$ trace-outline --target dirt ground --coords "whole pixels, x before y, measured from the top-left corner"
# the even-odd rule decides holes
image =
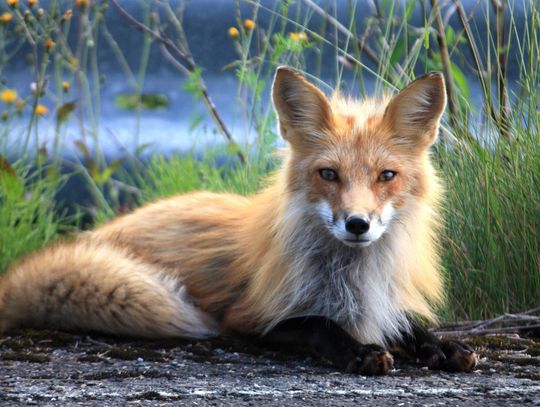
[[[500,406],[527,405],[540,406],[540,341],[520,337],[516,335],[472,337],[465,340],[475,347],[480,356],[480,362],[475,371],[467,374],[453,374],[427,370],[410,363],[398,362],[390,375],[383,377],[367,377],[341,373],[301,355],[274,353],[234,339],[220,339],[209,341],[177,341],[145,342],[52,332],[25,331],[13,336],[0,338],[0,406],[27,405],[52,406],[70,405],[110,406],[127,405],[148,406],[152,405],[215,406],[298,406],[302,405],[363,406]]]

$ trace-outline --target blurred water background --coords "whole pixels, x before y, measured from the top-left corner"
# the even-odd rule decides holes
[[[90,124],[100,135],[100,147],[106,154],[114,156],[123,150],[132,151],[142,144],[151,143],[151,150],[168,153],[196,149],[223,142],[222,136],[217,133],[201,101],[197,101],[183,87],[186,80],[163,56],[158,46],[152,45],[142,89],[143,93],[164,95],[170,105],[154,110],[143,110],[137,114],[118,105],[117,96],[133,90],[113,50],[102,37],[97,46],[100,88],[96,97],[100,104]],[[235,25],[237,16],[250,16],[253,12],[253,4],[228,0],[194,0],[185,2],[184,27],[194,60],[203,68],[205,82],[218,110],[239,143],[244,144],[252,141],[253,132],[245,128],[237,92],[238,86],[234,68],[225,68],[239,57],[234,48],[234,42],[227,35],[228,28]],[[140,63],[143,34],[127,22],[111,4],[105,14],[106,24],[130,66],[136,67]],[[18,89],[23,97],[31,92],[32,72],[26,58],[31,49],[22,47],[0,75],[0,79],[9,87]],[[366,11],[373,12],[374,3],[368,0],[349,1],[345,0],[327,1],[316,1],[331,14],[344,22],[350,21],[353,12],[358,25],[357,31],[361,31]],[[340,67],[334,48],[326,46],[323,51],[319,85],[326,91],[338,85],[336,72]],[[485,36],[488,20],[482,15],[485,11],[482,1],[468,0],[463,2],[467,12],[474,15],[474,34],[481,44],[487,40]],[[75,140],[80,137],[79,124],[72,120],[67,125],[66,135],[62,140],[62,151],[73,151]],[[266,27],[278,2],[270,0],[262,0],[256,21],[259,27]],[[54,137],[54,119],[50,118],[38,121],[41,144],[48,147]],[[122,0],[121,5],[136,18],[143,20],[150,2]],[[339,84],[344,92],[358,95],[358,81],[353,78],[350,70],[344,69]],[[515,49],[510,49],[508,68],[510,89],[518,78]],[[480,105],[481,91],[475,77],[467,76],[472,102]],[[308,26],[317,32],[323,24],[323,19],[315,14],[307,16],[305,10],[301,20],[309,20]],[[512,7],[516,26],[520,26],[524,16],[523,4],[517,1]],[[372,89],[375,79],[368,70],[364,70],[363,81],[368,92]],[[422,27],[423,18],[421,7],[416,7],[413,23]],[[28,123],[28,116],[23,116],[11,123],[13,130]],[[305,65],[309,73],[316,63],[316,55],[310,54]],[[458,29],[459,21],[454,13],[448,20],[448,24]],[[329,29],[326,37],[334,42],[336,33]],[[58,86],[50,74],[48,87],[53,88]],[[262,96],[269,102],[269,83]],[[70,41],[76,41],[77,29],[72,29]],[[450,2],[446,2],[445,14],[451,13]],[[13,141],[12,149],[16,153],[18,141]],[[296,27],[291,24],[289,30],[294,31]],[[42,4],[45,8],[48,2],[42,0]],[[421,74],[422,68],[420,64],[417,68]],[[179,2],[171,1],[175,7]],[[365,63],[370,68],[369,59]]]

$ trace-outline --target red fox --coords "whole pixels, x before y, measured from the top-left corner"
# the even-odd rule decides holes
[[[414,321],[417,317],[434,321],[433,306],[444,298],[438,251],[442,186],[430,162],[429,148],[435,140],[446,103],[444,80],[438,72],[422,76],[393,97],[359,102],[336,95],[330,99],[292,68],[279,67],[271,91],[281,134],[289,146],[283,166],[264,190],[250,197],[200,192],[167,198],[143,207],[68,242],[55,244],[14,263],[0,281],[0,332],[22,327],[93,331],[120,336],[201,338],[223,334],[251,335],[266,343],[291,345],[312,352],[345,371],[382,375],[392,368],[392,357],[387,349],[399,346],[432,368],[459,371],[471,370],[477,357],[465,343],[440,341]]]

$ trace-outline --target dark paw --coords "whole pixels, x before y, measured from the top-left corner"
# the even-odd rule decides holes
[[[374,345],[371,345],[366,347],[362,347],[359,351],[357,356],[350,361],[345,370],[346,372],[353,373],[357,373],[368,376],[381,375],[387,374],[393,367],[393,357],[389,352],[382,348]]]
[[[450,372],[465,372],[470,371],[477,365],[477,357],[472,348],[464,343],[457,341],[439,341],[432,343],[426,343],[421,346],[418,353],[421,363],[431,369],[438,369]]]

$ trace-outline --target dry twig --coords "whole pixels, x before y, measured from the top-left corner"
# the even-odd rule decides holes
[[[494,334],[517,333],[529,332],[540,329],[540,316],[532,315],[540,312],[540,307],[538,307],[524,312],[515,314],[509,313],[493,318],[481,321],[470,321],[447,327],[436,331],[436,334],[443,336],[464,336]]]
[[[159,42],[163,53],[166,59],[172,63],[175,68],[185,75],[188,75],[196,71],[197,67],[196,63],[190,54],[182,51],[171,39],[156,31],[137,20],[122,7],[120,5],[117,0],[111,0],[113,4],[121,14],[131,24],[138,29],[151,35],[151,37]],[[239,160],[243,164],[247,163],[245,157],[222,118],[209,94],[207,86],[201,77],[200,82],[201,96],[211,116],[219,130],[225,138],[228,144],[232,146]]]

